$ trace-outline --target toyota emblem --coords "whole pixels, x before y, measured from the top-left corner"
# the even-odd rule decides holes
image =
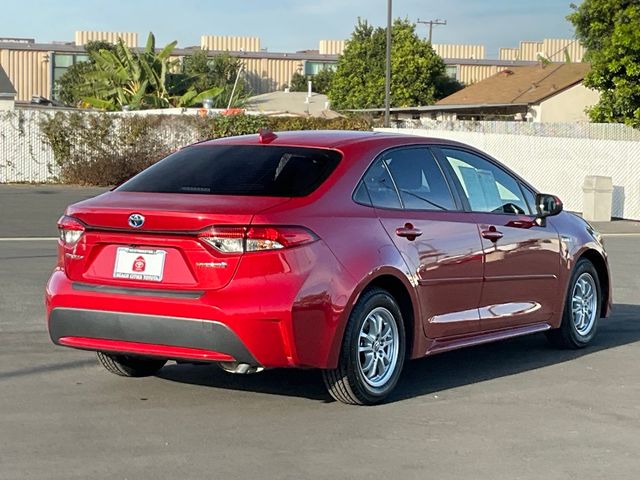
[[[143,215],[139,214],[131,214],[129,217],[128,222],[130,226],[134,228],[138,228],[142,227],[145,221],[145,217]]]

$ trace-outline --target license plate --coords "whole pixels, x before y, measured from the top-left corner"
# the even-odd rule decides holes
[[[119,247],[117,251],[113,276],[117,278],[136,280],[153,281],[158,282],[162,281],[166,252],[162,250],[134,249],[136,248]]]

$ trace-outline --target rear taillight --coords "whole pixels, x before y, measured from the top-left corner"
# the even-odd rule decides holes
[[[76,244],[85,232],[85,225],[74,217],[64,216],[58,220],[59,237],[64,246],[71,247]]]
[[[244,244],[246,231],[246,227],[212,227],[197,235],[200,239],[222,253],[244,253]]]
[[[216,226],[203,231],[197,236],[203,241],[221,253],[240,253],[276,250],[298,246],[316,241],[318,237],[312,232],[304,227],[258,226],[239,226],[227,227]]]

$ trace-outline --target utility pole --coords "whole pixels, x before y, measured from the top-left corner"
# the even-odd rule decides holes
[[[385,129],[390,127],[390,99],[391,77],[391,53],[392,31],[392,0],[388,0],[387,7],[387,22],[386,55],[386,66],[385,89],[385,101],[384,124]]]
[[[447,21],[445,20],[438,19],[426,21],[421,21],[419,18],[417,22],[419,24],[424,24],[429,26],[429,30],[428,39],[429,43],[432,43],[433,26],[436,25],[447,25]]]

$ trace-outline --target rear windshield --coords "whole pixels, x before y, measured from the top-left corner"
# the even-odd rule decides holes
[[[234,145],[221,145],[219,146],[198,146],[188,147],[167,157],[134,177],[119,187],[117,191],[254,196],[298,197],[308,195],[320,186],[332,172],[342,157],[337,151],[295,147]]]

